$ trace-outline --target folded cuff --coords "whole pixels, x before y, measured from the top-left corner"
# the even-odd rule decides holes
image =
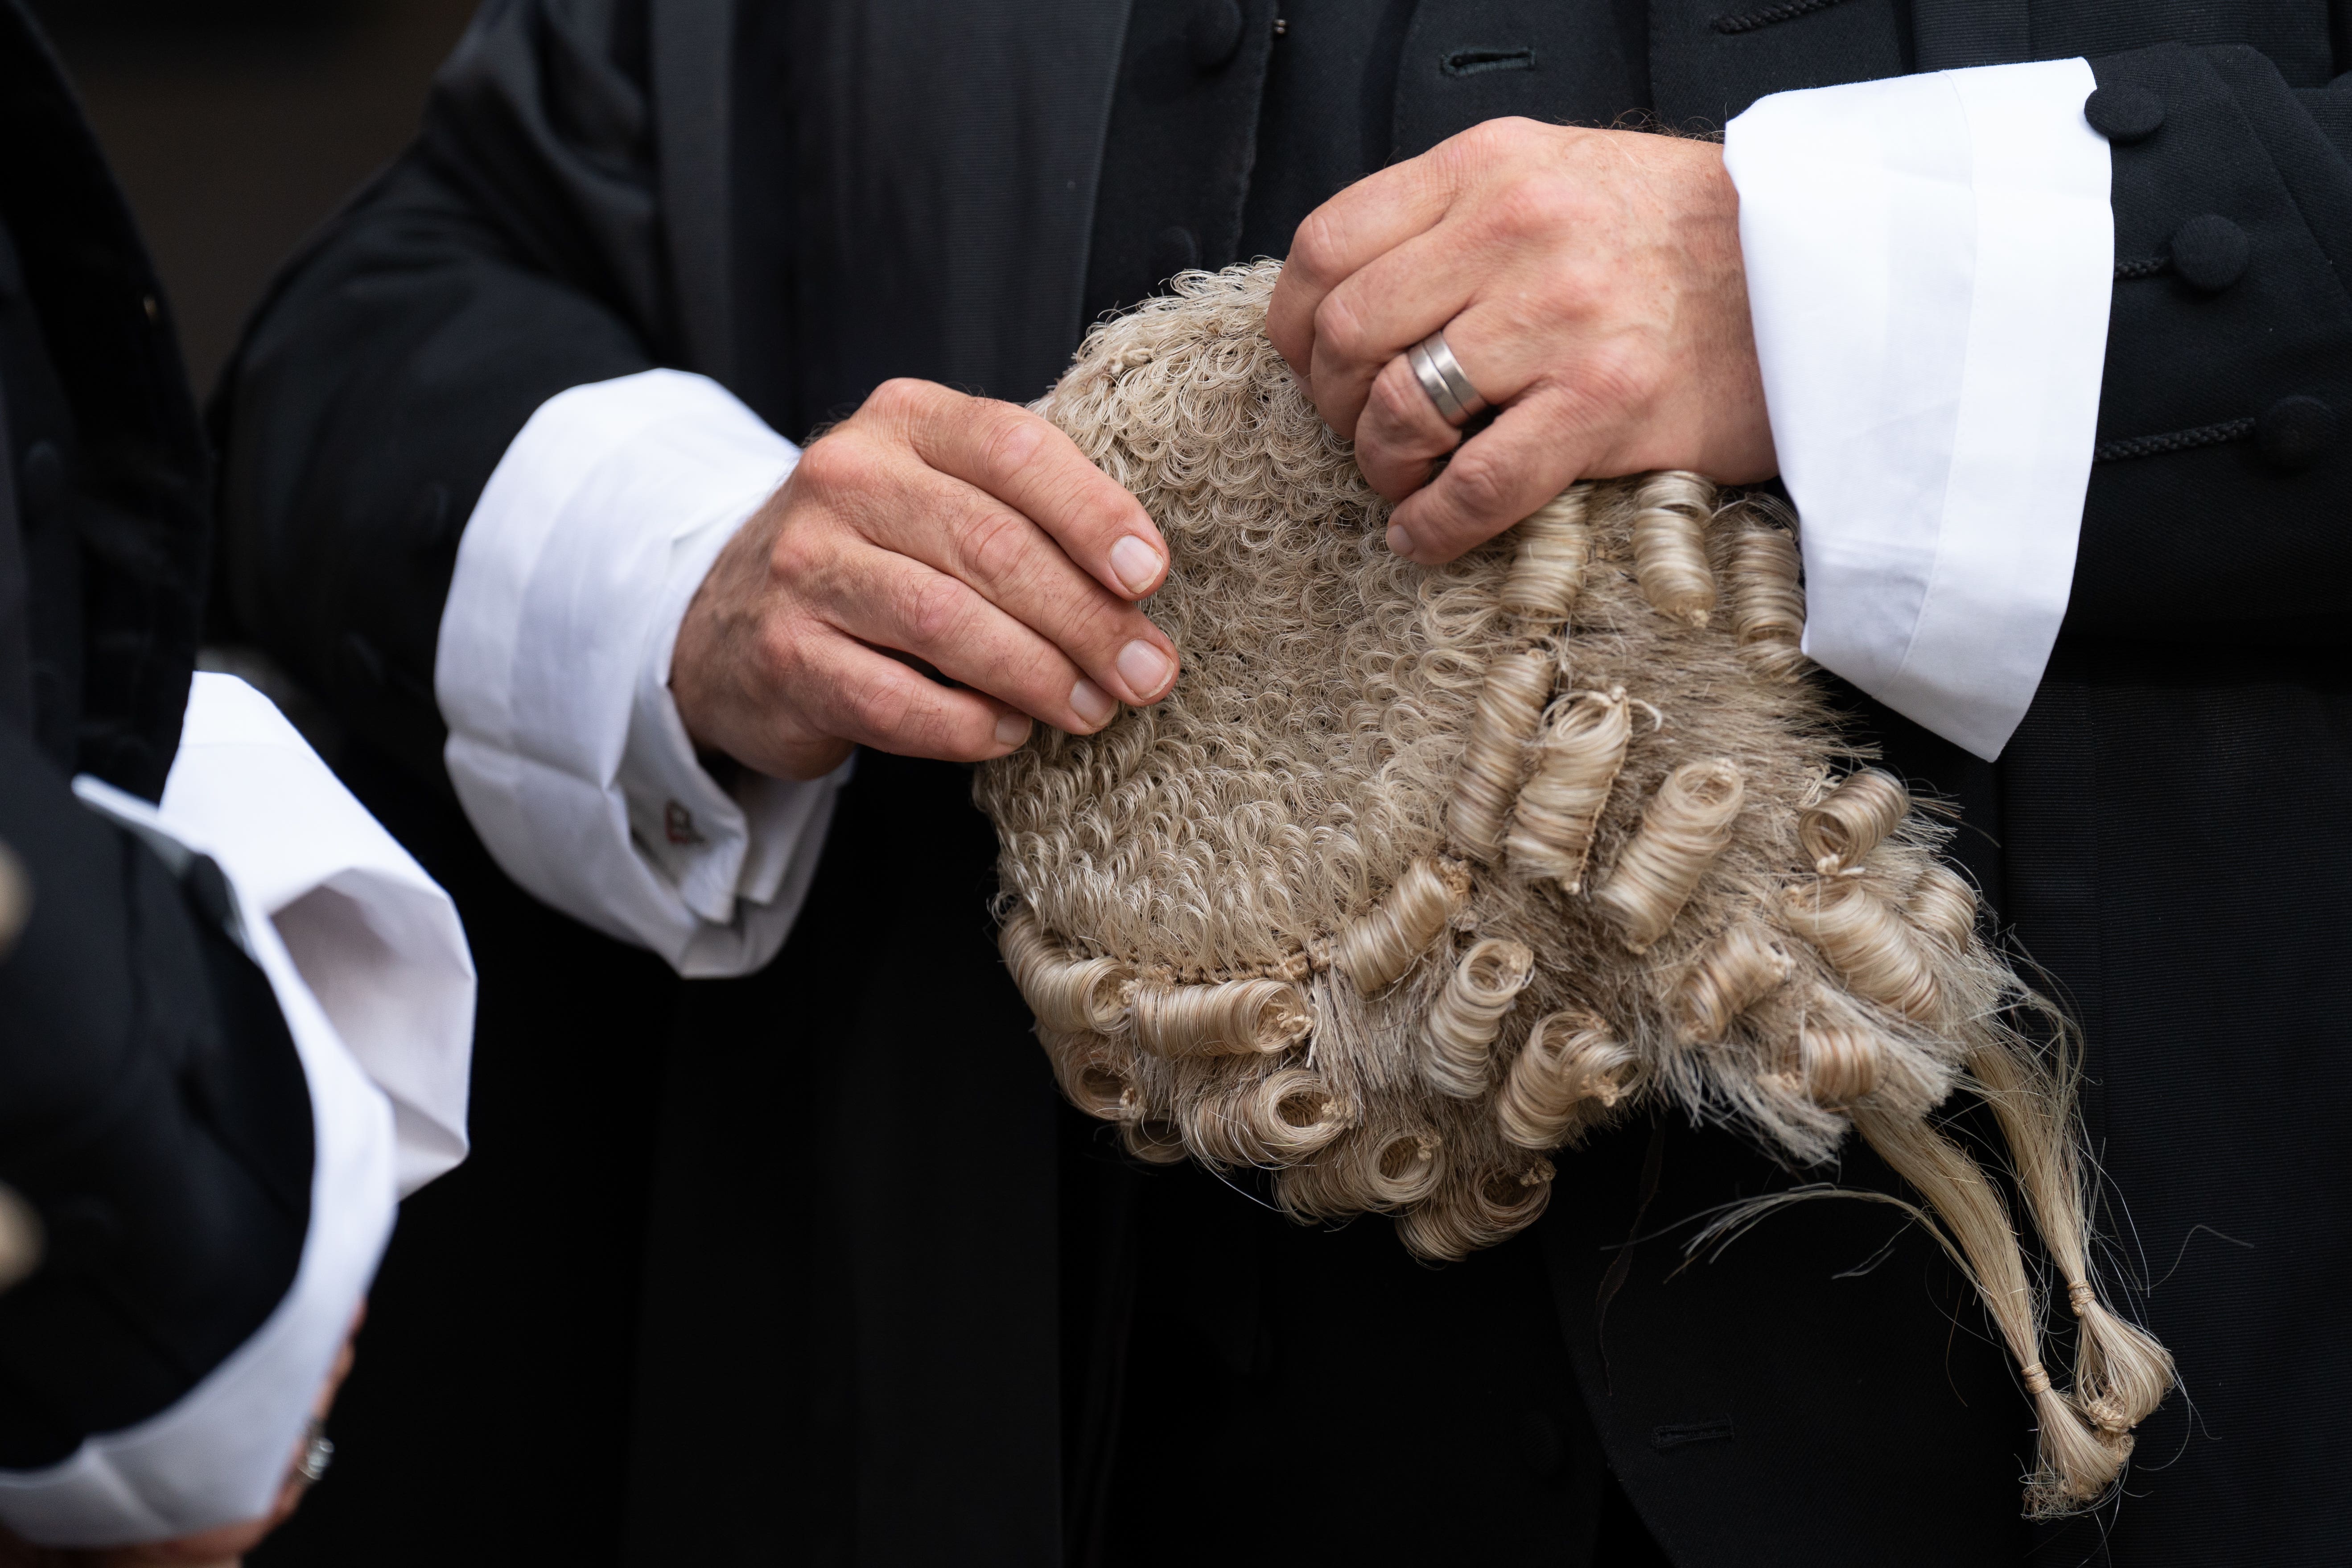
[[[201,842],[268,915],[308,987],[368,1076],[391,1098],[395,1121],[399,1186],[403,1197],[460,1163],[467,1151],[467,1117],[477,974],[453,900],[345,788],[267,697],[238,679],[203,672],[194,677],[181,742],[160,804],[162,823],[185,842]]]
[[[267,977],[281,1007],[310,1094],[314,1130],[310,1220],[292,1284],[260,1328],[171,1407],[129,1428],[89,1437],[65,1460],[39,1470],[0,1472],[0,1521],[30,1542],[60,1547],[115,1545],[167,1539],[267,1515],[272,1509],[320,1389],[373,1277],[392,1226],[398,1194],[393,1106],[340,1037],[335,1024],[307,983],[245,868],[258,837],[230,833],[218,839],[87,774],[73,783],[85,804],[141,836],[175,868],[202,852],[219,863],[234,900],[235,937]],[[247,810],[274,819],[282,840],[295,840],[319,816],[297,795],[247,800]],[[201,744],[208,703],[191,707],[190,734]],[[284,849],[278,866],[300,860],[299,849]],[[272,868],[261,866],[255,881],[269,888]]]
[[[607,934],[652,949],[686,975],[739,974],[764,964],[783,943],[825,829],[844,772],[802,784],[751,777],[730,795],[698,763],[668,690],[669,657],[687,607],[719,552],[791,471],[798,452],[714,381],[658,369],[568,390],[542,405],[507,450],[466,528],[436,656],[436,695],[450,732],[444,758],[469,819],[501,868],[540,899]]]
[[[1782,477],[1801,513],[1808,603],[1807,653],[1878,700],[1981,757],[1997,757],[2032,699],[2065,612],[2095,440],[2114,267],[2108,149],[2081,115],[2094,79],[2086,61],[2073,59],[1953,71],[1771,96],[1728,126],[1725,158],[1741,195],[1741,235],[1759,361]]]

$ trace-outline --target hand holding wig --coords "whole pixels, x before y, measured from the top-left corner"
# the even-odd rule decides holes
[[[2105,1495],[2173,1375],[2164,1350],[2105,1306],[2095,1279],[2070,1079],[2008,1025],[2033,998],[1977,929],[1974,893],[1936,854],[1950,829],[1917,813],[1902,784],[1853,753],[1797,645],[1803,616],[1796,547],[1784,514],[1681,473],[1576,486],[1492,542],[1437,569],[1412,565],[1384,548],[1382,504],[1262,334],[1275,263],[1183,277],[1173,294],[1097,328],[1040,410],[1148,507],[1173,551],[1170,578],[1149,608],[1181,650],[1186,672],[1170,698],[1087,737],[1047,733],[980,772],[976,795],[1000,830],[1004,953],[1066,1093],[1145,1158],[1271,1169],[1281,1203],[1302,1220],[1392,1213],[1404,1245],[1426,1258],[1455,1258],[1531,1224],[1575,1167],[1549,1157],[1633,1110],[1667,1106],[1737,1129],[1790,1163],[1822,1163],[1856,1131],[1927,1200],[1916,1212],[1977,1286],[2016,1360],[2042,1432],[2029,1510],[2063,1513]],[[2078,1325],[2071,1390],[2043,1367],[2042,1304],[2001,1187],[1929,1117],[1961,1088],[1987,1101]]]

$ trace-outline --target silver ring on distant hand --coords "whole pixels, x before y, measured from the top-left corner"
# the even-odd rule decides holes
[[[335,1444],[326,1436],[322,1422],[314,1419],[309,1426],[300,1456],[294,1468],[307,1483],[315,1483],[322,1478],[331,1465],[335,1451]]]
[[[1457,428],[1490,405],[1467,377],[1447,343],[1442,329],[1407,351],[1408,363],[1420,384],[1446,422]]]

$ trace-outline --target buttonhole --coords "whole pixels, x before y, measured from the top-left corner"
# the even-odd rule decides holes
[[[1733,1419],[1728,1415],[1695,1422],[1660,1425],[1654,1429],[1650,1444],[1656,1452],[1664,1453],[1687,1446],[1710,1442],[1732,1440],[1735,1436]]]
[[[1748,13],[1718,15],[1709,24],[1715,32],[1724,35],[1735,35],[1756,30],[1827,9],[1840,4],[1843,0],[1786,0],[1780,4],[1771,5]]]
[[[1449,77],[1465,77],[1495,71],[1531,70],[1537,68],[1533,47],[1514,48],[1462,48],[1441,55],[1441,70]]]

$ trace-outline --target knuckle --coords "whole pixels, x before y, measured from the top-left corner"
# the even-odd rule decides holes
[[[1459,185],[1476,181],[1507,154],[1507,147],[1503,121],[1491,120],[1474,124],[1439,145],[1437,158],[1448,181]]]
[[[889,416],[901,416],[916,412],[929,405],[934,388],[931,384],[911,377],[894,377],[880,384],[868,397],[866,405],[878,413]]]
[[[1347,361],[1362,361],[1372,352],[1368,325],[1349,291],[1343,289],[1327,296],[1316,311],[1316,331],[1318,343],[1335,356]]]
[[[1579,390],[1587,404],[1603,409],[1632,410],[1643,407],[1654,399],[1664,381],[1664,371],[1654,356],[1624,345],[1612,345],[1596,351],[1578,369]]]
[[[843,452],[855,439],[845,429],[836,429],[806,447],[795,465],[789,482],[793,489],[803,493],[829,489],[844,460]]]
[[[1460,141],[1463,149],[1484,160],[1509,157],[1521,153],[1541,137],[1546,128],[1525,116],[1500,116],[1482,121],[1462,133]]]
[[[945,704],[919,714],[923,749],[952,762],[976,762],[983,759],[992,749],[988,742],[988,731],[965,721],[960,712]]]
[[[959,562],[973,581],[1002,584],[1019,578],[1034,528],[1026,519],[1003,509],[985,507],[973,510],[953,524],[953,542]]]
[[[1129,641],[1140,637],[1149,641],[1149,619],[1132,606],[1097,589],[1081,595],[1069,612],[1066,628],[1061,638],[1066,652],[1077,656],[1075,661],[1082,665],[1106,663]]]
[[[1377,418],[1371,428],[1383,434],[1413,432],[1435,420],[1435,411],[1418,382],[1390,370],[1383,372],[1372,384],[1368,406]]]
[[[1563,257],[1560,263],[1528,301],[1530,308],[1542,313],[1549,321],[1591,322],[1605,311],[1620,286],[1620,279],[1597,252],[1579,252]]]
[[[786,617],[771,616],[763,620],[751,642],[751,659],[757,673],[773,689],[789,689],[804,658],[803,642],[798,628]]]
[[[1106,479],[1097,484],[1097,471],[1090,468],[1075,476],[1066,489],[1056,491],[1061,538],[1066,550],[1087,545],[1104,550],[1139,523],[1156,536],[1157,525],[1130,496]]]
[[[831,553],[825,530],[802,520],[779,530],[769,551],[770,576],[776,581],[798,588],[806,588],[823,582],[827,577]]]
[[[905,682],[881,672],[857,677],[844,694],[844,708],[849,719],[861,733],[877,736],[896,736],[907,728],[915,696]]]
[[[899,683],[899,703],[893,729],[904,748],[911,752],[959,761],[976,760],[976,755],[959,719],[958,705],[927,679],[917,675]]]
[[[1301,268],[1309,281],[1318,280],[1326,275],[1340,250],[1340,237],[1329,215],[1318,209],[1302,221],[1295,232],[1291,254],[1286,269]]]
[[[1522,236],[1548,235],[1574,227],[1580,205],[1568,183],[1543,175],[1531,175],[1505,182],[1491,199],[1487,217],[1490,223],[1506,233]]]
[[[866,489],[873,483],[880,465],[868,443],[852,432],[842,429],[808,447],[800,458],[793,476],[807,488],[821,494]]]
[[[1022,469],[1034,458],[1050,429],[1041,418],[1009,404],[989,403],[982,405],[982,453],[985,470],[992,475],[1009,476]]]
[[[961,619],[963,589],[956,581],[936,574],[925,573],[915,576],[902,590],[900,622],[919,652],[941,641]]]
[[[1500,514],[1508,506],[1511,495],[1510,478],[1503,464],[1483,448],[1485,444],[1474,441],[1458,451],[1445,472],[1459,511],[1470,517],[1482,519]]]
[[[1467,153],[1477,154],[1490,153],[1503,143],[1507,120],[1497,118],[1480,121],[1461,132],[1456,142],[1457,147]]]

